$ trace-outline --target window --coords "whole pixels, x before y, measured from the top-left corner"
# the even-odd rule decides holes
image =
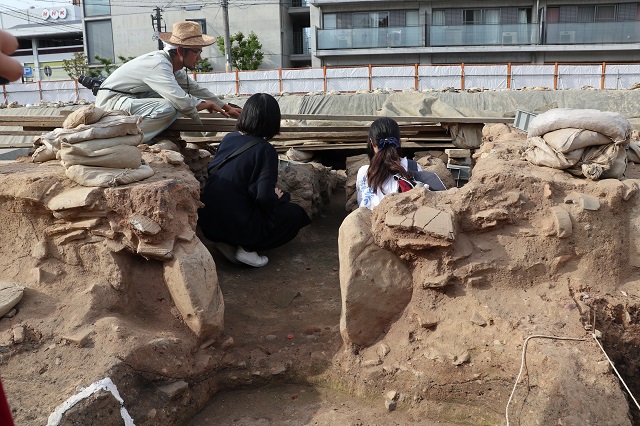
[[[110,0],[92,0],[83,2],[84,8],[84,16],[87,17],[106,15],[110,15],[111,12],[110,7]]]
[[[406,11],[405,18],[406,26],[419,26],[419,12],[416,10],[408,10],[410,11]]]
[[[102,58],[115,59],[113,47],[113,36],[111,20],[100,20],[98,21],[86,21],[87,55],[91,63],[98,63],[95,59],[95,55],[102,57]]]
[[[55,38],[38,39],[38,48],[51,48],[71,46],[83,46],[83,40],[81,36],[69,36],[67,37],[60,35]]]
[[[185,19],[185,21],[190,21],[195,22],[200,24],[201,28],[202,34],[207,34],[206,25],[206,19]]]
[[[578,9],[578,22],[585,23],[594,22],[594,15],[595,11],[593,7],[594,6],[579,6]]]
[[[336,14],[325,14],[323,17],[323,28],[326,29],[336,29],[336,27],[337,19]]]
[[[482,11],[479,9],[465,9],[463,12],[463,23],[466,25],[482,24]]]
[[[596,5],[595,8],[595,22],[606,22],[615,21],[616,12],[615,11],[615,5]]]

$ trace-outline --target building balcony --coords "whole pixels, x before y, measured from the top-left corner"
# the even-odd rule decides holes
[[[615,22],[577,23],[546,23],[545,40],[545,44],[611,44],[634,43],[640,42],[640,21],[619,21]]]
[[[307,30],[303,32],[293,32],[293,55],[307,55],[310,57],[311,53],[310,36]]]
[[[418,26],[411,27],[360,28],[346,29],[317,29],[317,50],[345,49],[365,49],[395,47],[414,47],[423,46],[422,28]]]
[[[431,26],[429,29],[429,35],[428,46],[478,46],[495,45],[499,46],[508,45],[535,45],[540,44],[539,29],[538,23],[533,24],[501,24],[442,26]]]

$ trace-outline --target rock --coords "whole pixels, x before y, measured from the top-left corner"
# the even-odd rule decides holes
[[[470,361],[470,355],[468,351],[465,351],[461,353],[456,355],[455,354],[452,361],[453,365],[459,366]]]
[[[21,324],[19,324],[12,328],[12,335],[13,343],[15,344],[19,344],[24,342],[26,333],[25,326]]]
[[[390,349],[388,345],[384,343],[382,343],[378,345],[377,350],[377,354],[378,354],[380,358],[384,358],[390,351]]]
[[[0,318],[12,310],[21,300],[24,294],[25,287],[17,283],[0,281]]]
[[[390,412],[394,411],[397,407],[397,402],[392,400],[386,399],[385,402],[385,406],[388,412]]]
[[[202,340],[218,336],[223,331],[224,305],[222,294],[219,287],[215,265],[209,252],[199,239],[195,239],[190,243],[178,244],[173,259],[165,263],[164,272],[164,277],[174,302],[185,322],[194,333]]]
[[[477,312],[475,312],[471,318],[471,323],[482,327],[486,326],[487,324],[486,320]]]
[[[565,197],[564,202],[568,204],[574,204],[579,206],[584,210],[597,211],[600,207],[600,203],[598,198],[583,193],[579,193],[574,191],[569,194]]]
[[[554,230],[558,238],[566,238],[572,235],[573,231],[572,227],[572,223],[570,214],[563,208],[559,206],[554,206],[551,210],[554,227]]]
[[[162,396],[170,400],[175,398],[188,389],[188,385],[184,380],[180,380],[173,383],[163,386],[158,389],[158,393]]]
[[[340,332],[346,344],[361,346],[367,346],[372,344],[399,312],[403,310],[411,298],[413,285],[410,272],[403,262],[394,254],[375,245],[371,235],[371,211],[367,209],[357,209],[346,218],[340,227],[338,240],[340,269],[340,282],[342,298],[342,310],[340,324]]]
[[[86,329],[79,331],[75,334],[62,336],[62,339],[78,347],[84,347],[89,341],[91,336],[95,331],[91,328],[86,328]]]

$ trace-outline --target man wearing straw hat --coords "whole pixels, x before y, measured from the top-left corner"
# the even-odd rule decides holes
[[[211,92],[191,79],[184,68],[193,70],[200,57],[203,47],[215,43],[215,38],[201,33],[200,23],[189,21],[174,23],[171,33],[160,33],[159,37],[164,43],[164,50],[155,51],[140,56],[120,66],[101,84],[94,104],[98,107],[110,110],[123,110],[142,117],[141,128],[144,134],[144,142],[151,141],[154,137],[167,128],[182,114],[200,122],[199,111],[219,112],[226,117],[238,117],[241,109],[224,102]]]

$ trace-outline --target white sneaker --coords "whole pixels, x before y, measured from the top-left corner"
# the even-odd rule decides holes
[[[235,246],[232,246],[228,244],[219,242],[215,242],[213,243],[216,248],[226,259],[235,264],[241,263],[236,259],[235,255],[237,250]]]
[[[268,262],[268,258],[265,256],[261,256],[254,252],[250,252],[246,251],[240,246],[238,246],[235,256],[236,260],[253,267],[260,267],[265,266]]]

